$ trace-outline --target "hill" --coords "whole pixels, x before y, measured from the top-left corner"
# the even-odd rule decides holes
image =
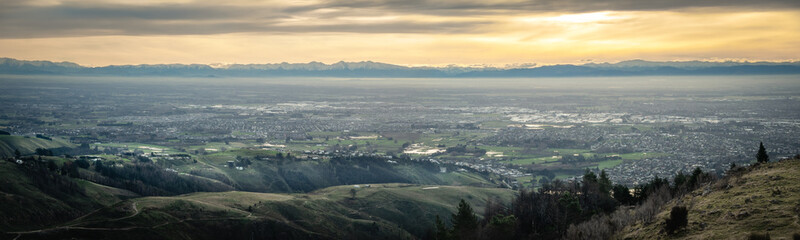
[[[652,223],[635,225],[625,228],[617,237],[625,239],[746,239],[751,234],[768,234],[774,239],[791,239],[793,234],[800,233],[800,168],[800,159],[794,159],[762,164],[730,171],[727,176],[718,180],[712,184],[692,192],[679,199],[674,199],[665,205]],[[667,235],[664,231],[665,220],[669,217],[672,206],[686,206],[688,210],[688,226],[672,235]]]
[[[507,189],[454,186],[431,186],[404,184],[377,184],[369,186],[339,186],[327,188],[305,194],[279,194],[244,192],[195,193],[170,197],[148,197],[132,199],[113,205],[61,226],[25,232],[10,233],[6,236],[22,235],[26,239],[56,239],[70,237],[93,239],[113,238],[118,239],[279,239],[381,239],[418,238],[426,235],[436,215],[446,216],[455,212],[455,204],[461,199],[466,199],[480,213],[489,198],[497,198],[506,203],[510,202],[515,192]],[[356,197],[352,198],[351,189],[356,189]]]
[[[309,192],[331,186],[341,185],[379,183],[406,183],[435,185],[498,186],[489,180],[487,174],[471,172],[451,171],[459,168],[450,165],[451,172],[441,173],[439,165],[428,162],[413,161],[405,159],[394,159],[392,164],[383,158],[367,157],[335,157],[329,160],[287,159],[275,159],[274,155],[269,155],[273,159],[267,160],[249,154],[273,154],[266,151],[230,151],[222,153],[217,153],[199,157],[198,163],[175,163],[175,169],[185,169],[192,174],[225,182],[241,191],[282,193]],[[215,167],[225,164],[229,161],[242,161],[236,159],[252,159],[244,170],[238,170],[228,167]],[[198,164],[210,167],[204,168],[197,168]]]
[[[0,58],[0,74],[39,74],[48,75],[143,76],[215,77],[359,77],[382,78],[447,78],[470,77],[575,77],[608,76],[701,75],[761,75],[784,74],[800,74],[800,62],[709,62],[699,61],[677,62],[655,62],[639,60],[624,61],[617,63],[592,63],[577,65],[570,64],[541,66],[475,67],[448,66],[444,67],[411,67],[367,61],[357,62],[341,62],[326,64],[318,62],[300,63],[209,65],[203,64],[180,64],[128,65],[93,67],[84,67],[74,63],[64,62],[58,63],[47,61],[27,61],[8,58]]]
[[[0,195],[0,216],[0,231],[22,230],[45,227],[79,217],[101,207],[110,206],[127,198],[138,196],[130,191],[113,188],[63,176],[54,171],[48,171],[44,164],[33,161],[25,164],[18,164],[6,161],[0,161]]]
[[[22,155],[33,154],[37,148],[53,149],[60,148],[71,148],[75,147],[74,144],[62,139],[45,137],[46,138],[34,137],[20,136],[4,135],[0,135],[0,158],[14,157],[15,150],[19,150]]]

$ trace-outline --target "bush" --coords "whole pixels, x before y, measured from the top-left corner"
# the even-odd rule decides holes
[[[53,152],[51,150],[43,148],[38,148],[34,150],[37,155],[49,156],[53,156]]]
[[[770,238],[769,233],[759,234],[761,233],[751,233],[748,237],[749,240],[769,240]]]
[[[673,234],[677,230],[688,225],[688,209],[683,206],[674,206],[670,213],[670,218],[666,220],[666,224],[665,229],[668,234]]]
[[[74,161],[74,163],[79,167],[85,169],[89,169],[87,168],[91,165],[90,164],[87,160],[83,159],[79,159]]]

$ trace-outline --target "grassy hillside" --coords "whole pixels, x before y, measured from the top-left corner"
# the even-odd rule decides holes
[[[433,165],[415,162],[398,160],[400,164],[390,164],[381,158],[372,158],[329,160],[304,160],[300,159],[284,160],[252,160],[251,164],[242,170],[237,170],[233,168],[223,167],[227,161],[236,161],[237,154],[248,151],[229,152],[200,156],[197,164],[185,164],[175,168],[192,174],[225,182],[239,190],[257,192],[274,192],[283,193],[308,192],[330,186],[369,183],[384,183],[388,182],[438,185],[497,186],[481,174],[470,172],[457,172],[452,169],[446,173],[440,173],[437,165]],[[268,151],[258,151],[263,153]],[[246,157],[249,155],[240,155]]]
[[[376,184],[369,186],[339,186],[327,188],[306,194],[278,194],[243,192],[197,193],[170,197],[147,197],[128,200],[114,205],[60,227],[22,234],[25,238],[59,238],[63,237],[104,238],[112,236],[116,239],[220,239],[280,238],[295,239],[390,239],[422,237],[431,226],[436,215],[449,217],[455,210],[455,205],[462,198],[471,203],[480,214],[489,197],[496,197],[508,203],[514,194],[513,190],[457,186],[431,186],[404,184]],[[350,189],[357,189],[356,197],[352,198]]]
[[[76,147],[71,143],[63,139],[53,138],[50,140],[33,137],[18,136],[4,135],[0,135],[0,158],[6,158],[14,156],[15,149],[18,149],[22,155],[33,154],[37,148],[43,148],[48,149],[66,147]]]
[[[764,164],[750,168],[743,168],[739,171],[729,174],[730,178],[724,178],[705,188],[701,188],[687,195],[682,199],[673,201],[666,205],[653,223],[645,225],[639,224],[625,229],[618,237],[626,239],[746,239],[750,233],[763,234],[768,233],[774,239],[791,239],[793,233],[800,233],[800,160],[796,159]],[[663,230],[666,220],[669,216],[669,209],[676,205],[687,206],[689,210],[687,227],[672,236],[666,235]]]
[[[44,227],[74,219],[93,210],[112,205],[126,198],[134,197],[137,195],[128,191],[99,185],[90,182],[69,178],[47,170],[32,163],[21,165],[5,161],[0,161],[0,210],[0,231],[24,230]]]

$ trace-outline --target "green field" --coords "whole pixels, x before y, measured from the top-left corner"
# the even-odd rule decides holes
[[[550,149],[554,155],[552,156],[534,157],[530,157],[511,160],[507,163],[518,165],[543,164],[548,163],[548,164],[557,162],[560,160],[560,156],[566,155],[580,154],[587,158],[596,156],[610,156],[617,155],[622,159],[614,160],[609,160],[593,163],[592,165],[602,169],[610,168],[620,164],[626,160],[639,160],[647,158],[655,158],[667,156],[670,154],[651,152],[645,152],[622,154],[612,154],[614,153],[600,154],[593,153],[586,149]],[[491,149],[503,149],[501,148],[488,147]],[[553,158],[553,156],[559,156],[558,158]]]
[[[147,153],[155,152],[172,153],[180,153],[180,152],[172,148],[165,146],[155,145],[151,144],[133,143],[101,143],[97,144],[92,144],[92,147],[97,146],[101,148],[106,147],[125,148],[129,150],[134,151],[138,150]]]
[[[75,145],[66,140],[58,138],[53,138],[50,140],[33,137],[22,136],[0,135],[0,158],[14,157],[15,150],[19,150],[22,155],[33,154],[37,148],[43,148],[47,149],[56,148],[67,147],[71,148],[76,146]]]

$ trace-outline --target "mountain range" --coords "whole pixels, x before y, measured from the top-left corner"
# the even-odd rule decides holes
[[[755,75],[800,74],[800,62],[735,62],[679,61],[661,62],[638,60],[623,61],[618,63],[603,63],[569,64],[537,66],[519,65],[512,67],[465,67],[452,65],[443,67],[411,67],[370,61],[352,62],[340,62],[329,64],[319,62],[299,63],[251,64],[171,64],[113,65],[97,67],[88,67],[70,62],[30,61],[7,58],[0,58],[0,74],[31,75],[119,76],[160,76],[183,77],[382,77],[415,78],[513,77],[584,77],[629,76],[700,75]]]

